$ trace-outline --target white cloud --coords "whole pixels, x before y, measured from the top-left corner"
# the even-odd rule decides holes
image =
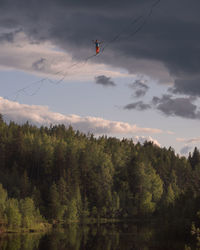
[[[193,151],[195,147],[198,147],[199,149],[200,145],[200,137],[196,137],[192,138],[188,138],[190,139],[182,138],[176,138],[176,141],[182,143],[184,143],[184,146],[181,148],[180,153],[184,155],[188,155],[188,153]]]
[[[189,152],[191,152],[192,148],[191,146],[186,145],[182,148],[181,148],[180,152],[181,154],[186,156],[187,154],[188,156]]]
[[[192,138],[188,139],[184,138],[176,138],[176,141],[181,142],[183,142],[187,144],[193,144],[200,143],[200,137],[195,137],[197,138]]]
[[[133,142],[135,143],[140,142],[142,144],[146,141],[154,142],[152,143],[158,146],[161,147],[161,145],[158,141],[154,139],[150,136],[136,136],[134,137],[133,138]]]
[[[74,129],[77,129],[81,131],[86,133],[90,132],[96,134],[116,134],[123,135],[137,133],[150,133],[148,134],[162,133],[163,131],[159,129],[153,128],[141,128],[134,124],[132,125],[128,123],[123,122],[106,120],[102,118],[96,117],[89,117],[91,116],[83,117],[73,114],[69,115],[65,115],[58,113],[50,111],[48,107],[46,106],[33,105],[21,104],[17,102],[11,101],[0,97],[0,112],[4,117],[7,122],[11,120],[21,124],[27,121],[38,126],[43,125],[57,124],[72,125]]]
[[[1,69],[15,69],[20,70],[39,75],[44,77],[54,78],[58,80],[62,79],[64,77],[66,81],[69,80],[76,80],[80,81],[89,80],[93,80],[96,75],[105,75],[111,77],[130,77],[131,75],[126,72],[119,71],[119,68],[109,67],[105,64],[101,63],[95,63],[91,60],[86,61],[85,58],[81,61],[74,60],[70,54],[64,51],[59,50],[49,42],[37,43],[30,42],[23,32],[19,32],[14,36],[14,40],[12,43],[8,42],[2,43],[0,47],[0,65]],[[88,57],[92,56],[93,50],[88,51]]]

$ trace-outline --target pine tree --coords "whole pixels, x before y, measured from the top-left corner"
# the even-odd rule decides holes
[[[20,214],[18,201],[15,199],[9,199],[6,204],[5,214],[6,214],[8,226],[9,228],[14,229],[20,228],[21,224],[21,214]]]
[[[167,189],[167,193],[165,198],[165,202],[167,206],[172,205],[174,204],[175,200],[175,196],[174,192],[172,188],[172,185],[170,184]]]
[[[30,198],[26,198],[22,200],[20,200],[20,210],[22,217],[22,227],[26,228],[30,228],[34,223],[35,218],[34,216],[35,208],[33,200]]]
[[[52,220],[61,221],[63,219],[64,211],[65,211],[63,206],[61,204],[58,191],[57,188],[57,186],[54,182],[50,189],[49,194],[49,216]]]
[[[4,224],[5,222],[5,212],[6,204],[7,196],[7,192],[3,187],[1,183],[0,185],[0,224]]]
[[[193,152],[192,156],[189,157],[189,161],[192,167],[192,169],[194,169],[196,165],[200,163],[200,153],[198,149],[197,148],[196,146]]]
[[[23,198],[27,197],[30,192],[30,186],[29,179],[27,173],[27,171],[25,170],[21,179],[21,185],[20,190],[21,188],[21,198]]]

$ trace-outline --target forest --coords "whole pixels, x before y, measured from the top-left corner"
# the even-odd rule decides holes
[[[174,148],[162,148],[150,142],[140,143],[135,144],[131,139],[120,139],[104,136],[96,137],[92,134],[85,134],[75,130],[70,126],[58,125],[47,127],[43,126],[39,128],[28,123],[21,125],[11,122],[7,124],[0,115],[0,221],[1,231],[5,228],[27,228],[47,222],[52,224],[70,222],[78,222],[86,220],[114,219],[119,220],[158,218],[177,222],[184,219],[194,235],[199,237],[200,204],[200,153],[197,148],[186,158],[175,153]]]

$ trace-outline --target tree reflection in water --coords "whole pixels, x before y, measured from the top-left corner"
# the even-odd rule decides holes
[[[153,225],[138,225],[131,223],[117,223],[115,224],[105,224],[81,225],[75,224],[67,225],[64,229],[59,228],[47,234],[36,234],[32,233],[28,234],[21,234],[5,235],[0,238],[0,249],[5,250],[46,250],[44,249],[53,250],[124,250],[130,250],[135,249],[139,250],[156,249],[163,249],[161,250],[170,249],[177,249],[175,250],[184,249],[184,236],[177,240],[177,234],[173,232],[172,228],[165,229],[163,226],[162,229],[155,224]]]

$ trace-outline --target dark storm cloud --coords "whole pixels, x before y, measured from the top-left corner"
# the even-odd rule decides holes
[[[102,75],[98,76],[95,77],[95,82],[98,84],[102,85],[106,87],[107,86],[116,86],[116,84],[110,79],[112,78]]]
[[[81,58],[87,57],[94,52],[91,40],[96,39],[103,40],[106,47],[102,55],[98,58],[99,62],[108,63],[114,66],[122,66],[130,71],[134,71],[129,59],[140,59],[155,62],[161,62],[175,79],[180,79],[175,82],[174,92],[179,93],[186,91],[189,95],[194,92],[188,90],[191,78],[195,76],[200,78],[199,67],[200,69],[200,31],[199,33],[200,19],[199,15],[200,7],[200,1],[176,0],[161,1],[155,8],[151,8],[156,1],[144,0],[109,0],[96,1],[90,0],[56,0],[22,0],[18,1],[14,0],[2,0],[0,3],[0,28],[22,28],[32,42],[50,41],[55,45],[63,49],[70,51],[74,57]],[[6,39],[12,42],[12,35],[8,33]],[[141,19],[134,23],[133,20],[141,15]],[[200,93],[200,86],[195,85],[197,89],[196,93]],[[151,16],[146,20],[145,18],[149,15],[152,9]],[[141,95],[143,94],[140,90],[137,94]],[[112,59],[115,54],[116,60]],[[184,81],[187,76],[187,82]],[[135,32],[139,30],[137,34]]]
[[[152,103],[145,103],[142,101],[140,101],[128,104],[127,105],[123,107],[123,109],[128,110],[137,110],[141,111],[149,109],[159,110],[161,113],[169,117],[171,116],[174,117],[176,116],[189,119],[200,119],[200,107],[194,104],[196,98],[176,98],[171,95],[163,95],[161,98],[154,96],[151,102]]]
[[[138,102],[127,104],[128,105],[124,106],[124,109],[130,110],[135,109],[141,111],[146,110],[151,108],[152,107],[148,104],[143,103],[142,101],[138,101]]]
[[[8,32],[4,32],[0,33],[0,43],[5,42],[13,43],[14,41],[14,39],[17,33],[21,32],[21,29],[19,29],[12,31]]]
[[[40,71],[45,69],[45,63],[46,59],[44,58],[42,58],[36,61],[32,64],[32,68],[35,70]]]
[[[147,85],[140,80],[136,80],[131,84],[129,84],[129,87],[134,90],[134,92],[133,96],[137,98],[144,96],[147,92],[149,88]]]
[[[14,40],[14,36],[16,35],[12,32],[7,32],[9,33],[4,33],[0,35],[0,42],[13,42]]]
[[[168,90],[171,91],[173,93],[178,94],[182,94],[196,96],[200,96],[200,76],[199,78],[191,79],[187,79],[187,78],[182,80],[180,79],[175,80],[174,86]]]
[[[197,106],[194,104],[192,103],[196,100],[195,99],[189,98],[174,98],[170,95],[163,95],[162,98],[154,97],[152,101],[152,103],[156,109],[160,111],[167,116],[177,116],[185,118],[196,119],[200,119],[200,111],[199,111]]]

